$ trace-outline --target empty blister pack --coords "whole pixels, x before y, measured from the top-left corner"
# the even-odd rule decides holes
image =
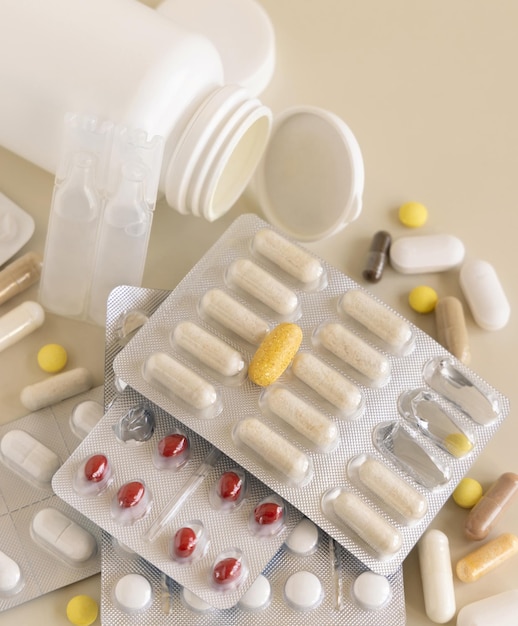
[[[157,626],[175,623],[190,624],[198,626],[269,625],[276,621],[288,626],[303,623],[345,623],[357,626],[374,626],[382,623],[387,626],[402,626],[406,620],[402,568],[386,577],[365,569],[362,564],[307,519],[303,518],[290,534],[286,541],[237,604],[225,610],[215,608],[182,586],[107,534],[103,532],[101,608],[103,619],[111,624],[124,624],[151,623]]]
[[[0,569],[0,612],[54,590],[97,573],[100,568],[100,531],[92,522],[54,495],[50,484],[53,476],[81,440],[74,428],[74,415],[81,414],[83,406],[97,407],[96,414],[102,409],[103,388],[99,387],[3,425],[0,429]]]
[[[394,572],[508,414],[508,400],[456,360],[441,345],[345,275],[309,253],[258,218],[250,215],[239,217],[158,308],[142,329],[114,359],[115,375],[202,436],[300,510],[372,570],[382,574]],[[412,498],[407,517],[361,479],[351,461],[361,453],[378,462],[365,464],[366,481],[374,474],[398,491],[399,499]],[[411,406],[419,408],[417,419],[400,412],[405,403],[399,398],[424,387],[430,394]],[[432,400],[450,417],[421,416]],[[177,329],[192,328],[189,343],[178,342]],[[423,428],[426,418],[438,423],[431,429]],[[312,268],[305,273],[294,270],[292,266]],[[275,231],[274,239],[264,235]]]

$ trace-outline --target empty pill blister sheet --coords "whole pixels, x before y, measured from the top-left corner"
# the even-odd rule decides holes
[[[454,359],[440,344],[373,296],[347,276],[321,260],[322,275],[311,285],[293,277],[252,248],[256,233],[274,229],[255,216],[247,215],[239,217],[166,299],[141,330],[114,359],[116,375],[227,454],[305,514],[372,570],[383,575],[395,571],[508,414],[508,399]],[[315,407],[337,426],[337,444],[332,451],[317,449],[266,411],[261,400],[267,392],[244,377],[232,379],[222,377],[174,343],[174,328],[185,321],[193,322],[227,343],[242,355],[246,366],[265,334],[281,322],[296,323],[303,329],[303,340],[294,362],[275,383]],[[405,481],[426,501],[426,511],[419,520],[403,521],[347,472],[348,462],[361,453],[369,454]],[[397,404],[402,393],[427,387],[427,380],[439,388],[432,398],[453,416],[462,441],[469,440],[469,449],[453,454],[401,417]],[[341,304],[345,293],[363,293],[385,313],[390,313],[402,328],[410,331],[411,337],[402,338],[396,350],[388,344],[393,333],[384,342],[345,315]],[[288,480],[241,443],[266,427],[293,447],[303,460],[288,467]],[[325,324],[338,324],[363,341],[365,359],[377,366],[378,378],[352,359],[356,369],[321,344],[320,335]],[[374,550],[358,532],[364,526],[358,518],[343,525],[339,516],[355,510],[357,501],[365,505],[366,518],[385,521],[395,535]],[[464,393],[478,392],[487,399],[490,416],[470,416],[444,397],[444,389],[452,385],[451,372],[459,372],[460,404]],[[235,261],[248,259],[275,278],[271,300],[258,288],[240,286],[235,280]],[[196,398],[164,392],[163,371],[167,372],[171,359],[203,386]],[[244,338],[244,331],[237,325],[238,334],[228,329],[228,320],[213,311],[215,293],[218,307],[230,298],[245,309],[244,326],[258,335]],[[352,390],[345,396],[351,407],[333,398],[335,405],[324,399],[322,390],[328,380],[327,368]],[[434,461],[420,482],[405,465],[407,452],[414,456],[414,448]],[[314,358],[326,368],[324,374],[314,369]],[[312,389],[317,374],[321,374],[320,389]],[[419,468],[421,459],[410,458]],[[279,297],[285,306],[277,306]],[[240,309],[229,309],[241,315]]]

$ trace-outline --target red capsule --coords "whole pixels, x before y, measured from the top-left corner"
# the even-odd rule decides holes
[[[86,480],[96,483],[101,482],[104,478],[108,469],[108,460],[106,456],[101,454],[97,454],[89,458],[86,463],[84,468],[84,472]]]
[[[186,558],[192,555],[197,545],[197,536],[194,530],[189,527],[183,527],[177,531],[174,537],[174,554],[179,558]]]
[[[266,502],[258,505],[254,510],[254,518],[257,524],[262,525],[267,525],[272,524],[278,521],[282,517],[283,513],[283,507],[275,502]]]
[[[225,584],[237,580],[241,573],[241,560],[233,557],[227,557],[216,563],[213,569],[213,579],[216,584]]]
[[[174,433],[166,436],[158,442],[158,448],[159,454],[163,457],[169,458],[179,456],[188,450],[189,446],[189,441],[185,435],[178,433]]]
[[[237,500],[241,493],[243,482],[241,478],[237,473],[230,471],[221,475],[219,482],[219,495],[224,500],[233,502]]]
[[[136,506],[141,501],[144,496],[145,490],[144,484],[138,481],[134,481],[127,483],[120,488],[117,494],[117,500],[120,508],[130,508]]]

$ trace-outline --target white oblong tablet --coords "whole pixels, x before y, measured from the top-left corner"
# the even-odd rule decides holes
[[[284,592],[285,599],[288,604],[295,609],[303,611],[313,609],[319,605],[323,598],[323,590],[321,582],[317,576],[311,572],[307,571],[300,571],[291,575],[285,583]]]
[[[267,578],[262,574],[260,574],[239,601],[238,606],[244,610],[253,611],[257,611],[266,607],[271,598],[271,585]]]
[[[94,556],[97,551],[97,543],[94,536],[59,510],[49,506],[37,512],[32,521],[31,530],[33,538],[60,558],[75,566],[80,566]]]
[[[463,261],[465,252],[464,244],[456,236],[445,234],[400,237],[393,242],[390,249],[390,262],[393,268],[400,273],[411,274],[437,272],[442,272],[457,266]]]
[[[510,317],[510,305],[494,267],[488,262],[479,259],[466,261],[462,266],[459,277],[460,285],[474,319],[479,326],[486,330],[499,330],[506,325]]]
[[[21,588],[22,580],[22,574],[19,565],[10,557],[4,552],[0,550],[0,596],[5,595],[11,595],[17,592]]]
[[[151,605],[153,597],[152,588],[150,583],[143,575],[132,573],[124,576],[118,580],[115,586],[113,594],[115,602],[120,609],[130,614],[144,611]]]
[[[31,411],[36,411],[40,409],[57,403],[61,401],[87,391],[92,387],[93,383],[92,377],[89,371],[83,367],[79,367],[74,369],[57,374],[22,389],[20,399],[25,408]]]
[[[286,548],[292,553],[298,556],[307,556],[314,553],[318,547],[319,533],[317,526],[310,520],[304,517],[292,531],[286,540],[285,543]]]
[[[379,610],[386,606],[392,596],[392,591],[390,583],[387,578],[379,574],[369,571],[365,571],[356,578],[352,586],[351,591],[352,597],[361,608],[374,611]]]
[[[87,436],[99,421],[104,414],[104,407],[98,402],[91,400],[85,400],[74,407],[71,415],[70,422],[71,428],[76,435],[82,439]]]
[[[59,457],[50,449],[24,430],[14,429],[5,433],[0,442],[0,452],[5,463],[23,477],[43,487],[49,487],[53,476],[61,464]]]

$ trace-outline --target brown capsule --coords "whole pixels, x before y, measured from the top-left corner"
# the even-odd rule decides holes
[[[384,269],[388,261],[390,245],[391,245],[391,237],[389,233],[385,231],[378,231],[373,237],[367,258],[366,264],[362,274],[364,279],[370,282],[376,283],[381,279]]]
[[[0,273],[0,306],[16,295],[26,289],[39,280],[41,274],[42,264],[41,256],[35,252],[28,252],[5,267]]]
[[[471,357],[468,334],[465,321],[464,312],[461,302],[455,296],[447,296],[439,299],[435,307],[435,316],[437,332],[437,338],[440,343],[464,364],[468,364]]]

